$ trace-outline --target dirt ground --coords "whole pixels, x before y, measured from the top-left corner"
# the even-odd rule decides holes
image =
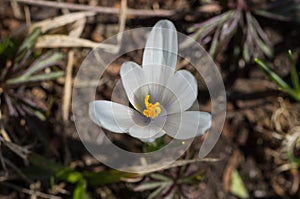
[[[260,198],[272,199],[281,198],[300,198],[299,181],[299,171],[300,103],[278,90],[276,84],[269,80],[253,61],[246,63],[240,57],[236,63],[231,59],[231,43],[226,50],[214,58],[225,83],[227,98],[227,112],[226,119],[220,139],[208,157],[220,159],[216,162],[199,162],[156,172],[171,177],[174,181],[195,174],[202,177],[190,184],[174,185],[179,187],[184,196],[175,195],[175,198],[203,198],[208,199]],[[92,42],[87,44],[83,42],[75,46],[68,47],[68,43],[54,43],[52,48],[41,42],[36,51],[40,54],[57,51],[65,54],[64,62],[60,67],[67,75],[52,81],[33,84],[23,89],[23,94],[40,104],[47,119],[42,121],[33,115],[13,117],[8,114],[9,109],[1,103],[1,125],[12,142],[18,146],[27,147],[30,151],[80,172],[89,171],[97,172],[111,170],[92,157],[82,145],[74,125],[69,100],[64,101],[71,91],[66,85],[72,85],[72,78],[76,75],[81,63],[90,51],[93,45],[102,41],[117,33],[122,28],[120,15],[115,13],[99,13],[87,17],[76,30],[76,25],[64,24],[47,31],[43,35],[68,34],[79,31],[78,37]],[[76,198],[72,193],[75,188],[74,184],[61,180],[52,181],[53,177],[31,171],[32,163],[21,156],[1,141],[0,192],[0,198],[50,198],[54,195],[58,198]],[[170,0],[163,1],[127,0],[127,8],[150,11],[161,10],[165,11],[180,10],[178,14],[163,12],[139,15],[133,12],[126,16],[125,30],[140,27],[151,27],[160,19],[170,19],[175,25],[178,31],[187,34],[188,28],[222,12],[222,2],[206,5],[202,1]],[[18,41],[23,38],[28,27],[34,23],[75,12],[72,8],[59,8],[54,6],[34,5],[29,2],[13,1],[0,1],[0,41],[9,36],[16,37]],[[292,49],[299,75],[300,30],[299,21],[283,21],[257,16],[259,22],[270,40],[275,54],[269,59],[262,57],[280,76],[290,82],[287,51]],[[132,179],[128,178],[95,186],[87,186],[87,192],[91,198],[147,198],[152,191],[136,191],[141,184],[149,182],[154,179],[149,174]],[[122,57],[108,68],[103,77],[104,81],[98,87],[97,92],[98,98],[110,100],[115,78],[119,78],[120,65],[127,60],[139,62],[143,51],[136,51]],[[118,11],[122,6],[122,2],[115,0],[105,1],[91,0],[64,0],[63,2],[95,7],[99,6],[112,8]],[[128,150],[142,152],[142,143],[128,136],[126,143],[117,135],[109,135],[120,147],[128,147],[127,143],[131,143]],[[181,160],[195,159],[203,138],[199,137],[195,139],[191,147]],[[237,172],[243,183],[239,183],[238,189],[246,189],[249,196],[245,197],[232,190],[233,172]],[[210,100],[201,98],[199,102],[204,110],[210,110]],[[201,87],[199,92],[207,99],[208,93],[205,87]],[[167,198],[172,189],[155,198]],[[3,82],[0,81],[1,102],[5,99],[1,92]],[[71,58],[72,69],[67,68]],[[232,70],[231,65],[241,63]],[[0,69],[8,67],[7,62]],[[0,137],[5,139],[3,132]]]

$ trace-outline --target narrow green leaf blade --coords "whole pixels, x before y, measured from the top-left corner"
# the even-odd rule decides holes
[[[288,50],[288,54],[290,66],[290,73],[293,86],[296,91],[296,92],[300,92],[300,86],[298,74],[294,60],[292,56],[292,51],[290,50]]]
[[[134,178],[138,177],[138,175],[133,173],[126,173],[121,171],[113,170],[106,170],[108,171],[94,172],[90,172],[84,173],[84,176],[87,181],[89,185],[98,186],[114,183],[119,182],[123,179],[126,178]]]
[[[237,170],[233,170],[231,174],[230,192],[234,195],[240,197],[238,198],[247,199],[249,198],[249,194],[242,179],[239,174]]]
[[[46,81],[55,79],[64,75],[64,72],[62,71],[58,71],[54,72],[48,73],[38,75],[30,76],[32,77],[28,78],[28,81],[32,82],[41,81]]]
[[[48,172],[52,174],[53,174],[59,171],[60,170],[65,168],[64,166],[58,163],[57,163],[50,159],[44,157],[35,153],[30,153],[28,156],[28,161],[33,165],[39,168],[42,168]]]
[[[171,183],[161,182],[147,182],[149,183],[144,183],[138,186],[133,190],[137,191],[141,191],[150,190],[163,186],[165,186]]]
[[[1,41],[0,46],[0,55],[2,55],[7,49],[8,48],[13,47],[14,45],[14,43],[12,42],[10,37],[6,37],[5,39]]]
[[[281,78],[274,72],[271,70],[269,66],[259,59],[257,58],[255,58],[255,61],[261,70],[263,70],[263,71],[269,78],[270,79],[276,83],[279,87],[279,88],[284,89],[291,89],[289,85]]]
[[[168,181],[173,180],[169,177],[158,173],[152,173],[150,176],[151,178],[162,181]]]
[[[214,34],[210,49],[209,50],[209,54],[213,57],[215,57],[216,52],[218,47],[219,39],[221,31],[221,28],[217,28],[217,29]]]
[[[29,52],[32,48],[33,50],[34,44],[35,46],[36,41],[39,36],[41,32],[41,29],[39,28],[35,28],[32,33],[23,41],[17,52],[17,57],[15,58],[15,62],[13,68],[15,70],[19,68],[20,67],[19,63],[22,62],[28,51]]]
[[[263,52],[263,53],[269,57],[272,57],[273,56],[273,52],[271,47],[263,41],[261,39],[257,38],[256,41],[256,42],[259,47]]]
[[[23,75],[28,77],[37,72],[41,70],[54,65],[58,62],[59,62],[63,59],[64,55],[61,53],[52,53],[50,52],[46,54],[45,55],[40,57],[36,60],[34,62],[26,71]]]
[[[158,198],[158,195],[166,189],[170,187],[170,185],[166,184],[165,184],[161,186],[156,189],[149,195],[147,199],[151,199]]]
[[[297,101],[300,101],[300,92],[296,92],[296,90],[289,88],[291,89],[281,89],[282,91],[288,94]]]
[[[30,82],[45,81],[51,80],[55,79],[64,75],[64,72],[62,71],[57,71],[55,72],[47,73],[31,76],[32,77],[22,76],[17,78],[9,79],[6,83],[11,85],[16,84],[26,83]]]
[[[249,50],[250,52],[250,48],[248,42],[246,41],[243,46],[243,57],[246,62],[249,62],[250,60],[250,55],[251,57]]]
[[[87,187],[87,183],[86,180],[82,179],[77,183],[77,185],[75,189],[74,188],[72,199],[89,199],[91,198],[87,195],[86,191]]]
[[[26,38],[19,48],[18,53],[22,53],[25,50],[31,49],[35,45],[36,41],[39,36],[41,32],[41,28],[38,28],[34,29],[32,33]]]

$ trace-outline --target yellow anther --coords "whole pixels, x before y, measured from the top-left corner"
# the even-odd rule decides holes
[[[144,101],[146,109],[143,111],[143,115],[149,118],[150,117],[151,119],[155,119],[160,113],[161,112],[161,108],[159,106],[160,103],[159,102],[153,103],[155,104],[149,103],[149,101],[150,95],[146,95]]]

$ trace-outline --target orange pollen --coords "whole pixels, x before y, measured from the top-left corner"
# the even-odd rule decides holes
[[[150,95],[146,95],[144,101],[146,108],[143,112],[143,115],[149,118],[150,117],[151,119],[155,119],[161,112],[161,108],[159,107],[160,103],[158,102],[153,103],[155,104],[149,103],[149,101]]]

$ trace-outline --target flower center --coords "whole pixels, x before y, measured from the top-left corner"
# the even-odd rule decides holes
[[[155,119],[160,113],[161,112],[161,108],[159,107],[160,103],[158,102],[153,103],[155,104],[149,103],[149,101],[150,95],[146,95],[144,101],[146,109],[143,111],[143,115],[149,118],[150,117],[151,119]]]

